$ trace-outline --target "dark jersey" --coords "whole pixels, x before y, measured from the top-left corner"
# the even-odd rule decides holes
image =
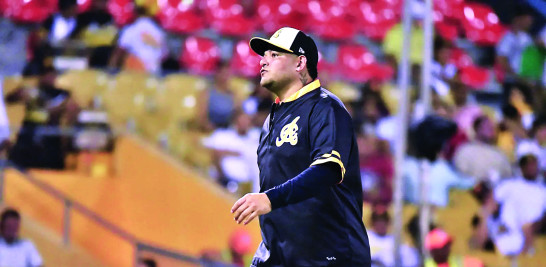
[[[278,208],[267,214],[260,216],[260,223],[263,239],[253,261],[254,266],[370,266],[370,253],[367,235],[362,220],[362,204],[363,200],[357,146],[350,116],[341,101],[328,91],[320,87],[320,82],[315,80],[281,103],[274,103],[271,112],[263,127],[258,150],[258,163],[260,171],[260,192],[264,192],[291,179],[314,164],[333,163],[340,165],[341,179],[337,185],[325,188],[315,193],[313,197],[298,203]]]

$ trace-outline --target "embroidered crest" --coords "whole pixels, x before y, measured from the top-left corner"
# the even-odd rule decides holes
[[[276,146],[279,147],[285,143],[289,143],[293,146],[297,144],[298,140],[298,137],[297,132],[299,128],[298,127],[297,122],[300,118],[300,116],[298,116],[291,122],[283,127],[280,134],[280,137],[277,137],[276,142]]]

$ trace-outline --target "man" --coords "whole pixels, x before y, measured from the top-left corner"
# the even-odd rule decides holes
[[[368,231],[369,242],[371,250],[372,266],[377,267],[389,267],[394,266],[394,236],[388,233],[388,229],[390,224],[390,217],[386,210],[381,207],[373,211],[371,216],[372,230]],[[419,266],[419,255],[416,249],[402,243],[400,253],[403,260],[402,265],[404,267],[410,267]]]
[[[251,38],[250,47],[261,56],[261,85],[278,96],[263,127],[258,150],[258,164],[260,171],[260,193],[246,195],[235,203],[231,210],[237,223],[248,223],[259,215],[263,239],[254,257],[252,266],[370,266],[370,251],[366,232],[362,219],[362,190],[359,169],[358,150],[350,116],[339,99],[321,87],[317,74],[318,50],[313,40],[301,31],[287,27],[279,30],[269,39]]]
[[[40,255],[33,243],[29,240],[19,239],[20,215],[16,210],[8,208],[1,214],[0,221],[0,266],[28,266],[32,267],[41,266],[43,263]]]
[[[453,255],[451,255],[451,247],[453,239],[448,233],[441,229],[437,228],[429,232],[426,237],[425,242],[425,248],[430,252],[430,258],[425,260],[424,267],[483,267],[484,265],[479,259],[471,257],[464,257]]]
[[[473,127],[475,134],[475,141],[467,143],[459,147],[455,153],[453,160],[456,168],[465,175],[473,177],[480,181],[485,181],[489,180],[493,183],[497,182],[498,178],[507,178],[511,176],[512,172],[509,159],[499,148],[494,145],[496,140],[496,131],[493,123],[487,116],[480,116],[473,121]]]

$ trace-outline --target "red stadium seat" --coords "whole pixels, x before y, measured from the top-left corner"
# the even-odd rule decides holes
[[[454,42],[458,36],[458,28],[457,26],[444,21],[440,21],[442,22],[436,22],[435,25],[435,30],[437,34],[446,40],[452,42]]]
[[[195,2],[191,4],[184,4],[184,1],[177,0],[159,1],[159,11],[156,16],[159,22],[164,29],[175,33],[183,33],[183,34],[196,32],[204,28],[204,21],[202,17],[195,12],[197,8]]]
[[[250,48],[247,40],[240,40],[235,46],[233,54],[233,58],[231,62],[231,69],[234,74],[243,76],[249,78],[256,77],[260,70],[260,61],[261,57],[254,53]]]
[[[451,50],[450,61],[450,63],[454,64],[458,69],[474,65],[473,59],[462,49],[458,48],[455,48]]]
[[[371,39],[379,41],[383,40],[387,31],[398,22],[399,18],[390,5],[383,2],[362,2],[359,6],[358,11],[360,12],[358,25],[359,25],[359,30]]]
[[[78,7],[78,13],[82,13],[87,11],[91,8],[92,0],[79,0],[77,1]]]
[[[22,23],[39,23],[43,21],[49,17],[57,8],[57,0],[4,0],[4,16],[12,20]]]
[[[434,10],[439,12],[445,17],[448,19],[456,20],[457,21],[463,19],[463,12],[464,0],[434,0],[433,3]]]
[[[485,5],[477,3],[468,3],[464,5],[463,12],[464,16],[462,23],[467,38],[471,41],[479,45],[495,45],[502,37],[506,31],[505,27],[501,25],[498,17],[491,8]]]
[[[398,17],[401,17],[402,14],[404,1],[402,0],[378,0],[374,1],[369,1],[371,2],[375,2],[379,3],[387,8],[391,9]]]
[[[325,40],[343,40],[352,38],[356,31],[356,27],[354,21],[351,20],[351,14],[347,12],[346,7],[334,0],[327,0],[319,1],[315,0],[309,2],[308,7],[309,17],[309,24],[310,30]]]
[[[183,45],[183,50],[180,58],[180,62],[187,68],[190,73],[200,75],[207,75],[213,73],[217,66],[220,60],[220,52],[219,48],[215,43],[215,42],[207,38],[195,37],[191,37],[187,38]]]
[[[298,11],[290,0],[260,0],[257,5],[257,13],[260,23],[265,31],[270,34],[281,28],[286,26],[304,30],[306,29],[306,13]]]
[[[472,88],[477,89],[483,89],[488,83],[490,79],[490,73],[489,69],[475,66],[468,66],[461,69],[460,74],[460,78],[463,83]]]
[[[206,0],[205,12],[208,20],[212,28],[219,33],[223,35],[246,37],[253,33],[256,27],[256,24],[254,20],[245,16],[243,6],[234,0]]]
[[[134,10],[134,4],[132,0],[109,0],[107,7],[108,11],[112,16],[115,22],[119,26],[123,26],[132,22],[136,17]]]
[[[337,61],[340,65],[337,69],[339,74],[343,77],[355,82],[365,82],[373,79],[378,80],[384,80],[389,79],[394,75],[394,71],[390,66],[376,62],[374,55],[364,47],[359,45],[340,45],[338,52]]]

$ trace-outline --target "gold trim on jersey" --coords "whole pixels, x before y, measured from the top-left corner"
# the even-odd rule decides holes
[[[344,178],[345,172],[346,171],[344,165],[341,160],[340,154],[337,151],[333,150],[332,153],[328,153],[323,155],[313,162],[310,166],[312,166],[329,162],[333,162],[338,164],[341,168],[342,176],[340,181],[338,184],[342,183]]]
[[[290,96],[283,101],[281,102],[290,102],[295,100],[312,91],[315,89],[320,88],[321,86],[320,81],[317,79],[314,80],[314,81],[306,85]]]

